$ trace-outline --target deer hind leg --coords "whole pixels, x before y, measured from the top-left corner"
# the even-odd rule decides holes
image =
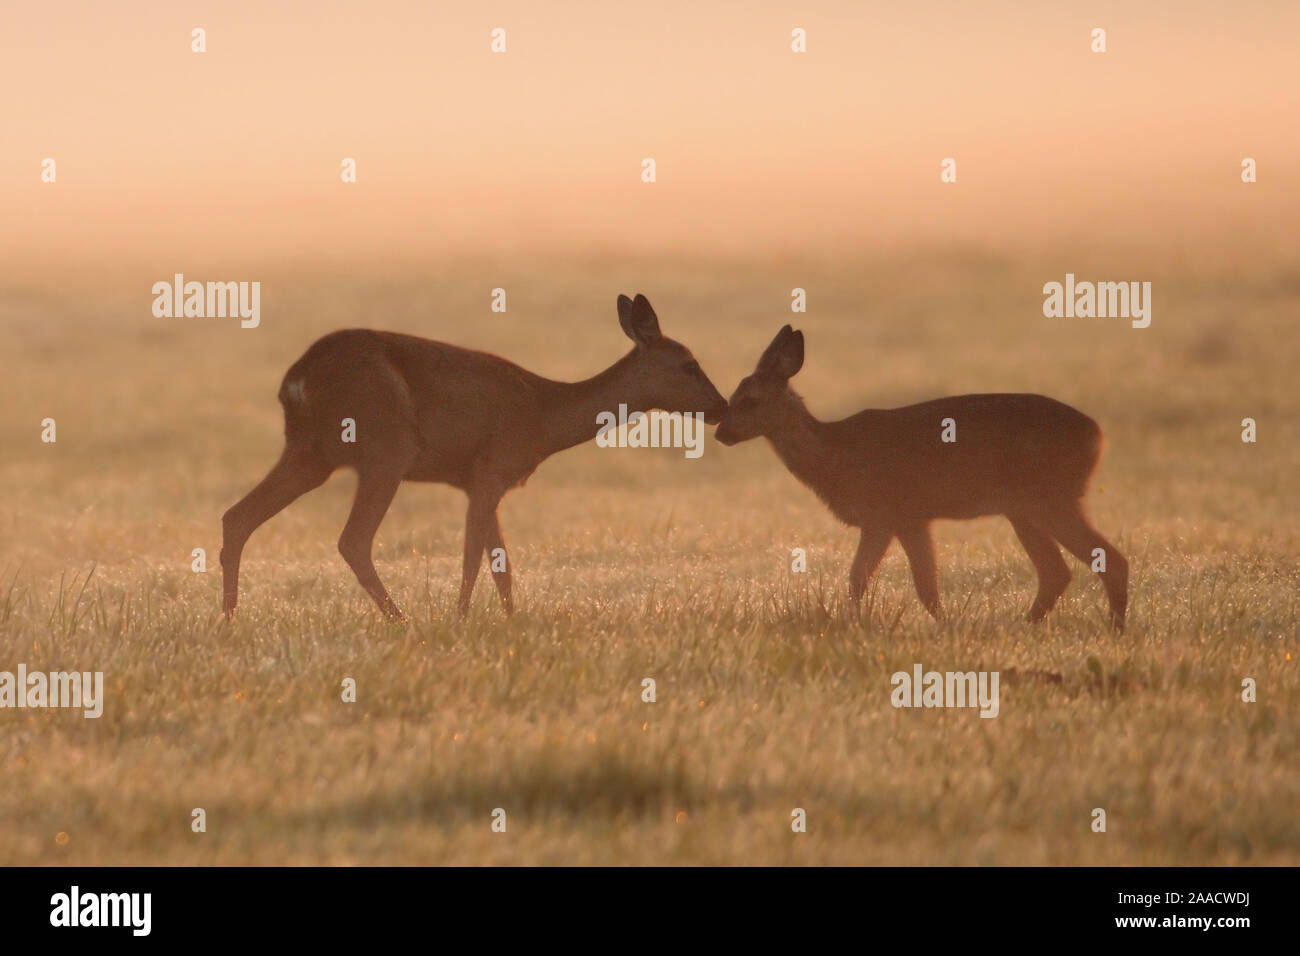
[[[1094,552],[1100,549],[1105,559],[1105,570],[1099,572],[1109,601],[1112,625],[1119,630],[1123,630],[1128,601],[1128,563],[1124,556],[1089,523],[1083,513],[1080,501],[1076,501],[1056,511],[1043,514],[1039,524],[1081,561],[1091,566],[1096,558]]]
[[[928,523],[923,523],[900,530],[897,535],[909,560],[913,581],[919,598],[929,613],[937,619],[941,614],[934,547]]]
[[[242,551],[248,539],[257,528],[305,493],[323,484],[333,469],[305,445],[288,445],[284,450],[278,462],[258,485],[223,515],[223,539],[220,557],[223,573],[223,611],[227,617],[232,616],[237,605],[239,569]]]
[[[338,549],[362,586],[387,617],[393,620],[405,620],[402,612],[389,595],[378,575],[373,563],[372,554],[374,537],[414,456],[414,447],[405,452],[372,457],[358,467],[359,480],[352,509],[338,542]]]
[[[849,592],[852,603],[857,606],[866,590],[867,584],[882,560],[893,538],[891,532],[862,528],[859,545],[852,563],[849,576]]]
[[[1071,582],[1072,575],[1055,541],[1045,532],[1021,516],[1008,516],[1018,538],[1034,565],[1038,580],[1038,590],[1027,619],[1032,622],[1041,621],[1052,609]]]

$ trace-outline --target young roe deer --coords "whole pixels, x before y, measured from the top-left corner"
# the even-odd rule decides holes
[[[1081,503],[1103,447],[1102,431],[1091,418],[1053,399],[1031,394],[982,394],[948,397],[896,409],[863,411],[840,421],[824,422],[814,417],[787,383],[803,366],[804,336],[786,324],[765,351],[752,375],[738,385],[714,437],[727,446],[763,435],[790,471],[811,488],[843,523],[861,529],[860,543],[850,571],[850,595],[855,605],[895,536],[906,551],[918,597],[930,613],[938,618],[940,604],[930,523],[936,519],[962,519],[1005,514],[1035,567],[1039,585],[1028,619],[1041,621],[1068,586],[1072,575],[1058,548],[1058,542],[1087,565],[1094,561],[1094,548],[1104,552],[1103,581],[1115,627],[1122,629],[1127,605],[1128,562],[1086,520]],[[942,441],[946,419],[954,420],[956,441]]]
[[[323,484],[335,469],[348,466],[359,472],[355,501],[337,546],[363,587],[391,619],[403,616],[376,575],[371,543],[402,481],[443,482],[466,491],[468,498],[459,612],[466,614],[483,555],[505,549],[496,506],[508,490],[521,484],[550,455],[593,438],[598,432],[597,415],[625,403],[631,411],[703,412],[707,423],[716,425],[726,403],[686,347],[661,335],[657,317],[644,295],[633,300],[619,295],[617,309],[622,330],[636,343],[632,351],[595,377],[574,384],[549,380],[493,355],[404,334],[359,329],[338,331],[319,339],[288,369],[278,395],[285,414],[286,448],[268,475],[223,516],[223,609],[228,617],[236,610],[241,550],[254,530],[303,494]],[[493,575],[507,614],[512,610],[510,563]],[[343,419],[355,422],[355,442],[343,442]]]

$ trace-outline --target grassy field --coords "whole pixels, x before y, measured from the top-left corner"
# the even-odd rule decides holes
[[[86,290],[10,282],[0,304],[0,670],[103,670],[108,697],[100,720],[60,710],[0,710],[0,864],[173,864],[1127,864],[1300,864],[1300,530],[1296,518],[1300,271],[1296,266],[1221,267],[926,249],[865,262],[577,263],[528,270],[467,263],[414,277],[340,278],[340,272],[261,275],[262,327],[227,320],[153,319],[148,274]],[[856,541],[759,441],[727,449],[711,441],[698,461],[677,450],[575,448],[550,460],[501,507],[520,611],[507,620],[485,574],[467,620],[454,616],[465,499],[446,486],[406,485],[379,532],[375,563],[411,623],[387,625],[335,551],[355,480],[342,473],[259,530],[245,551],[240,617],[229,627],[220,617],[220,515],[272,465],[282,442],[276,391],[284,370],[318,334],[354,324],[396,329],[491,350],[552,378],[585,378],[624,353],[613,299],[640,290],[656,305],[665,333],[688,344],[726,395],[786,320],[806,332],[808,361],[794,384],[821,418],[965,391],[1044,391],[1093,415],[1110,439],[1090,500],[1093,519],[1133,562],[1130,630],[1111,634],[1096,577],[1071,559],[1076,581],[1044,626],[1024,624],[1034,573],[1004,519],[936,526],[945,620],[936,624],[921,610],[897,544],[885,560],[861,622],[845,611],[845,578]],[[1154,281],[1154,322],[1142,331],[1119,319],[1045,320],[1040,287],[1065,275]],[[1002,672],[1001,714],[892,708],[889,676],[912,667]],[[808,289],[808,314],[789,315],[792,287]],[[508,289],[509,312],[489,312],[489,289]],[[808,549],[809,573],[790,573],[793,547]],[[1258,420],[1258,444],[1240,441],[1242,418]],[[40,442],[42,418],[57,419],[57,444]],[[207,549],[208,573],[191,572],[191,549]],[[807,810],[807,833],[790,831],[793,808]],[[1258,682],[1258,702],[1241,702],[1244,677]],[[1107,810],[1107,833],[1091,832],[1094,807]],[[491,832],[493,808],[507,810],[507,832]],[[207,832],[191,832],[191,810],[206,810]],[[657,702],[640,700],[645,677],[657,681]],[[357,681],[357,703],[340,700],[346,677]]]

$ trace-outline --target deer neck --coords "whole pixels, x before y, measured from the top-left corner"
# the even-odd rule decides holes
[[[596,417],[603,412],[618,414],[620,404],[626,405],[628,413],[647,410],[653,403],[633,375],[634,350],[603,371],[586,380],[570,383],[548,381],[543,395],[544,425],[543,445],[548,455],[593,439],[601,429]]]
[[[833,493],[837,468],[836,450],[828,435],[827,424],[818,419],[808,411],[801,398],[791,392],[774,417],[769,421],[765,436],[780,459],[795,476],[825,499]]]

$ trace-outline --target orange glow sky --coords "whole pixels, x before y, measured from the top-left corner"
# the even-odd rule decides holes
[[[0,251],[10,265],[80,267],[128,260],[163,270],[196,260],[404,259],[455,253],[566,249],[737,253],[811,251],[922,238],[1037,240],[1042,237],[1225,239],[1292,233],[1300,211],[1297,37],[1300,6],[1291,2],[1057,4],[668,2],[657,4],[296,0],[210,3],[144,0],[123,4],[48,1],[4,4],[0,73]],[[958,184],[939,183],[939,162],[949,155],[958,161]],[[1259,184],[1239,182],[1243,155],[1259,160]],[[56,185],[40,183],[40,161],[50,155],[59,165]],[[640,182],[640,161],[648,155],[658,162],[658,183]],[[1091,54],[1089,31],[1107,28],[1109,52]],[[489,30],[507,29],[508,53],[491,54]],[[790,30],[808,30],[808,54],[790,52]],[[207,28],[208,53],[190,52],[190,30]],[[358,184],[340,183],[340,160],[358,162]]]

